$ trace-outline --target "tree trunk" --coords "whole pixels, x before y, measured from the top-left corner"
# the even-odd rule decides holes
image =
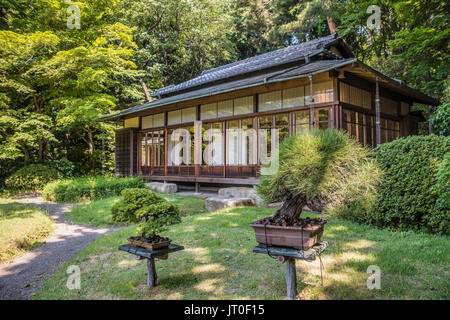
[[[146,98],[150,103],[152,100],[147,87],[144,81],[142,79],[141,81],[141,85],[145,94]]]
[[[93,140],[92,131],[89,129],[91,128],[87,128],[88,138],[88,142],[87,140],[88,146],[88,151],[90,155],[92,155],[94,151],[94,144]]]
[[[38,156],[40,161],[44,160],[43,159],[43,143],[42,139],[39,139],[38,146],[39,144],[39,149]]]
[[[337,24],[336,23],[332,17],[327,17],[327,21],[330,32],[330,34],[331,34],[335,33],[337,28]]]
[[[280,223],[284,226],[288,226],[293,224],[295,222],[302,212],[303,207],[306,205],[307,200],[306,196],[302,195],[298,195],[293,197],[288,198],[283,204],[282,208],[278,209],[276,213],[272,217],[274,223]]]

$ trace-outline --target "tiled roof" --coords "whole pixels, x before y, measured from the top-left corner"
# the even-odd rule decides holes
[[[121,117],[130,114],[150,109],[197,98],[204,97],[259,85],[267,83],[282,81],[293,78],[305,77],[306,75],[322,72],[350,64],[357,61],[355,57],[350,59],[330,60],[323,60],[313,61],[309,63],[293,67],[287,67],[283,69],[236,80],[209,86],[204,88],[194,89],[190,91],[152,101],[141,105],[135,106],[101,118],[100,120],[106,120]]]
[[[313,55],[341,40],[336,33],[330,35],[280,49],[232,63],[204,71],[200,76],[179,84],[165,87],[156,91],[152,96],[158,96],[164,98],[165,95],[172,94],[177,92],[225,79],[257,71],[274,67],[303,59],[309,55]]]

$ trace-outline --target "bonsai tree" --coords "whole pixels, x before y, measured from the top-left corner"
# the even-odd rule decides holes
[[[135,188],[131,188],[122,190],[123,200],[116,203],[112,208],[113,220],[119,222],[138,223],[137,234],[148,242],[158,242],[164,238],[159,237],[158,233],[167,230],[169,225],[175,224],[181,222],[178,206],[170,203],[158,194],[147,189]]]
[[[136,215],[140,218],[140,222],[136,231],[136,233],[150,242],[157,242],[161,240],[161,237],[157,233],[168,230],[168,226],[182,222],[181,220],[178,206],[172,204],[165,200],[161,202],[152,205],[146,206],[137,211]]]
[[[135,214],[140,209],[146,206],[163,202],[166,200],[156,193],[144,188],[128,188],[121,191],[123,199],[112,206],[112,216],[114,221],[118,222],[122,222],[135,223],[139,222],[141,218]]]
[[[308,204],[313,209],[328,209],[346,203],[371,199],[376,192],[375,185],[379,178],[380,172],[374,160],[369,157],[369,150],[361,146],[354,140],[348,137],[346,133],[331,129],[326,130],[313,130],[292,136],[282,141],[279,148],[279,170],[273,175],[263,175],[257,190],[260,196],[267,202],[284,201],[283,205],[269,221],[281,225],[294,225],[298,220],[304,206]]]

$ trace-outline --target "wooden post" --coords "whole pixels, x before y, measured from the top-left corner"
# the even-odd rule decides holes
[[[149,287],[153,287],[157,285],[157,275],[156,271],[154,258],[149,258],[151,259],[147,259],[147,272],[148,270],[147,279],[147,284]]]
[[[200,183],[199,182],[195,182],[195,193],[200,193]]]
[[[287,267],[286,272],[287,294],[287,298],[291,299],[292,300],[296,300],[297,298],[297,283],[296,274],[295,259],[291,257],[286,257],[286,263]]]
[[[381,143],[381,138],[380,119],[380,103],[379,88],[378,77],[377,75],[376,80],[375,97],[376,125],[376,146],[380,145]]]
[[[168,172],[168,131],[167,127],[165,128],[164,129],[164,158],[164,175],[167,176]]]
[[[314,112],[314,100],[313,81],[313,76],[311,75],[309,75],[310,89],[310,130],[314,129],[315,125]]]

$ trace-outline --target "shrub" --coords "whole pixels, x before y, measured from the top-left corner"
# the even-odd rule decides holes
[[[299,195],[304,195],[309,201],[325,203],[325,210],[330,211],[341,209],[344,205],[347,209],[346,212],[350,214],[352,208],[368,207],[374,198],[376,184],[381,173],[378,169],[374,160],[369,157],[369,150],[363,147],[348,137],[345,133],[330,129],[328,130],[315,130],[291,136],[281,142],[279,150],[279,168],[275,174],[262,176],[261,181],[258,187],[258,192],[266,202],[283,201]]]
[[[169,225],[181,222],[178,206],[170,203],[159,195],[147,189],[126,189],[121,192],[124,199],[115,204],[112,209],[113,220],[117,222],[129,222],[134,223],[139,222],[137,230],[137,233],[152,239],[160,232],[165,231]]]
[[[129,189],[124,189],[121,193],[124,199],[116,203],[111,209],[113,220],[117,222],[131,222],[135,223],[140,221],[141,217],[137,216],[136,212],[143,207],[165,201],[162,197],[155,193],[147,189],[131,188]]]
[[[164,201],[144,207],[137,211],[136,215],[141,218],[141,222],[138,224],[138,228],[136,229],[136,233],[151,238],[157,236],[160,232],[168,230],[168,226],[171,225],[176,224],[181,222],[178,206],[170,203],[165,200]]]
[[[450,152],[447,152],[436,173],[436,179],[437,183],[433,187],[432,191],[437,197],[434,211],[424,217],[431,229],[438,233],[450,234]]]
[[[65,178],[69,178],[73,177],[73,173],[75,168],[75,165],[70,161],[66,158],[60,158],[62,159],[48,161],[48,165],[58,171],[61,175],[61,177]]]
[[[126,178],[104,177],[99,176],[93,177],[83,177],[68,179],[52,182],[46,185],[43,191],[43,197],[48,200],[60,202],[78,202],[86,200],[96,200],[112,196],[119,195],[125,188],[145,188],[145,185],[142,179],[135,177]]]
[[[382,180],[378,188],[378,197],[374,205],[368,213],[362,218],[365,222],[384,227],[391,227],[400,229],[421,230],[436,233],[449,233],[449,172],[448,153],[450,149],[450,137],[429,135],[427,136],[414,136],[398,139],[392,142],[380,145],[373,152],[381,168],[384,172]],[[445,155],[447,160],[443,161]]]
[[[20,169],[6,179],[5,183],[6,187],[13,190],[26,191],[31,191],[40,190],[48,183],[59,178],[57,170],[41,164],[31,164]]]

